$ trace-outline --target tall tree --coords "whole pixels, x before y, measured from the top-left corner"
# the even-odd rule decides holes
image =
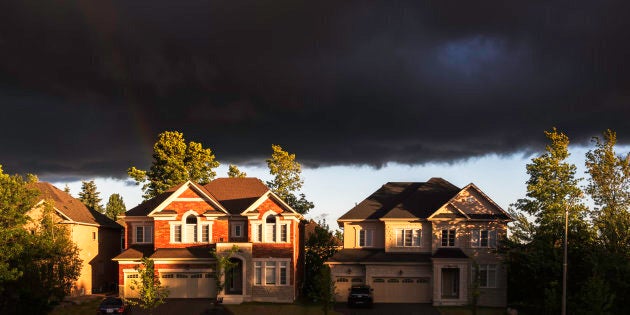
[[[274,179],[266,183],[273,192],[288,203],[293,209],[302,214],[305,214],[314,207],[313,203],[308,201],[303,193],[300,193],[304,180],[301,177],[301,165],[295,160],[296,156],[285,151],[278,145],[272,145],[272,157],[266,160],[271,175],[274,175]]]
[[[111,195],[110,196],[105,209],[105,215],[109,217],[111,219],[115,221],[117,220],[117,216],[126,212],[126,207],[123,200],[122,196],[116,193],[115,193]]]
[[[137,184],[143,183],[144,199],[149,199],[160,194],[173,186],[177,185],[189,180],[205,184],[212,180],[217,174],[212,170],[219,166],[219,162],[215,161],[215,157],[210,148],[203,148],[201,144],[196,142],[190,141],[187,145],[182,133],[175,131],[166,131],[158,135],[157,140],[153,147],[153,160],[152,165],[148,171],[141,170],[134,167],[129,168],[127,172],[130,177],[135,180]]]
[[[63,191],[68,194],[69,194],[71,193],[70,188],[68,185],[69,184],[65,184]]]
[[[87,207],[92,210],[97,211],[103,213],[103,208],[101,204],[102,199],[100,198],[100,194],[97,190],[96,184],[93,179],[89,181],[82,181],[82,185],[81,192],[79,192],[79,200]]]
[[[585,219],[587,210],[582,201],[582,194],[579,184],[579,179],[575,177],[576,167],[567,161],[569,141],[569,137],[555,129],[544,133],[549,141],[545,152],[531,161],[526,167],[528,176],[526,197],[518,200],[513,206],[517,214],[526,214],[535,217],[533,226],[522,224],[526,233],[522,237],[532,239],[527,245],[519,244],[515,245],[508,255],[510,296],[511,303],[520,302],[543,307],[545,312],[552,313],[559,311],[560,305],[561,284],[564,231],[564,212],[569,211],[569,247],[570,275],[568,283],[569,299],[575,301],[579,299],[575,293],[592,274],[593,267],[591,254],[593,235]],[[575,304],[571,304],[569,310],[576,310]]]
[[[230,164],[229,167],[227,175],[231,178],[242,178],[247,176],[248,175],[244,172],[240,171],[240,169],[235,165]]]
[[[329,298],[322,299],[330,293],[329,280],[321,279],[325,261],[337,252],[337,247],[341,245],[340,240],[336,238],[324,219],[317,223],[312,220],[306,224],[314,227],[311,232],[307,237],[305,245],[305,273],[304,294],[313,300],[324,302],[329,301]]]

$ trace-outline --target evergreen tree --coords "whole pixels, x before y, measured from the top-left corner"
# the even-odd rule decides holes
[[[152,165],[148,171],[140,170],[135,167],[129,168],[127,172],[130,177],[135,180],[137,184],[143,183],[144,198],[149,199],[158,195],[172,187],[188,180],[194,181],[204,185],[217,176],[213,169],[219,166],[219,162],[215,161],[215,157],[210,148],[203,148],[201,144],[191,141],[187,145],[181,132],[173,131],[166,131],[158,135],[158,139],[154,145],[153,160]]]
[[[71,194],[70,188],[67,183],[64,187],[63,191],[68,194]]]
[[[122,196],[116,193],[113,193],[109,198],[107,205],[106,204],[105,215],[107,216],[111,219],[115,221],[117,220],[117,216],[125,213],[126,211],[126,207],[123,200]]]
[[[238,167],[235,165],[230,164],[229,167],[227,175],[231,178],[242,178],[247,176],[248,175],[244,172],[240,171]]]
[[[337,252],[337,248],[340,244],[327,224],[325,219],[316,224],[311,234],[307,236],[305,247],[305,273],[304,294],[312,300],[325,302],[330,301],[322,298],[330,294],[329,279],[321,279],[325,261]],[[312,221],[307,224],[314,224],[316,222]]]
[[[290,154],[282,149],[280,145],[272,145],[273,152],[271,158],[266,160],[271,175],[274,175],[274,179],[267,182],[268,187],[277,195],[281,198],[295,210],[301,214],[305,214],[314,207],[313,203],[308,201],[303,193],[299,193],[302,187],[304,181],[301,177],[301,165],[295,159],[295,154]]]
[[[88,208],[92,210],[97,211],[102,213],[104,211],[101,202],[100,194],[97,190],[96,184],[93,179],[89,181],[82,181],[82,189],[79,193],[79,200]]]

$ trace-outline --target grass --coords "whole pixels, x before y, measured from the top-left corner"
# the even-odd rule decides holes
[[[321,305],[307,304],[298,304],[300,303],[290,304],[264,303],[245,303],[236,305],[234,304],[227,304],[223,306],[232,314],[245,315],[273,315],[288,314],[311,315],[319,315],[324,314]],[[340,314],[331,309],[328,313],[330,315],[340,315]]]
[[[48,315],[81,315],[88,314],[92,315],[95,314],[98,307],[103,298],[102,296],[91,296],[84,299],[80,300],[80,304],[67,303],[63,303],[55,307]]]
[[[472,315],[473,313],[470,307],[437,307],[437,308],[441,315]],[[504,308],[479,307],[476,315],[502,315],[506,314],[506,309]]]

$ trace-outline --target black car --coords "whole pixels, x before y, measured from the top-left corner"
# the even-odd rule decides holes
[[[351,287],[348,299],[348,306],[362,306],[371,307],[373,303],[372,290],[369,285],[357,285]]]
[[[97,314],[128,314],[128,307],[121,298],[115,297],[108,297],[103,300],[99,306]]]

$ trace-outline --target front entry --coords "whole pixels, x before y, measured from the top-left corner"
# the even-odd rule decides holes
[[[460,272],[459,268],[443,268],[441,277],[442,281],[441,290],[442,288],[441,297],[444,299],[459,299],[459,279],[460,277],[459,272]]]
[[[230,262],[234,264],[234,267],[230,269],[226,272],[225,279],[226,279],[225,284],[225,291],[227,295],[239,295],[243,294],[243,264],[241,260],[237,258],[231,258]]]

